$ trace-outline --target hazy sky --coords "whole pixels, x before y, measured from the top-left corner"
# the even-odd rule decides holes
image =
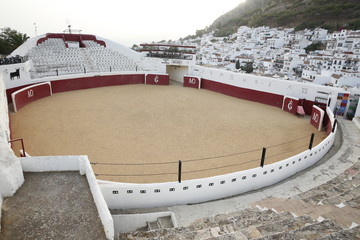
[[[86,33],[93,34],[110,39],[128,46],[136,43],[174,39],[175,40],[188,35],[194,34],[197,29],[202,29],[210,24],[219,16],[234,8],[245,0],[224,0],[220,1],[202,0],[182,0],[178,1],[162,0],[96,0],[1,0],[0,6],[1,10],[0,17],[0,28],[9,27],[19,31],[25,33],[31,37],[35,36],[35,22],[38,35],[50,32],[63,32],[67,27],[67,20],[71,22],[72,28],[82,30],[82,33]]]

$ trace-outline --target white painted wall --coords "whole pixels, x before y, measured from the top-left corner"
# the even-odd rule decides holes
[[[157,220],[157,218],[162,217],[171,216],[171,217],[174,227],[176,227],[175,217],[173,213],[174,212],[158,212],[139,214],[127,214],[113,215],[114,224],[115,232],[118,233],[123,233],[135,231],[139,228],[147,226],[147,222],[152,222]]]
[[[357,127],[358,128],[360,129],[360,119],[358,118],[353,118],[353,120],[352,120]]]
[[[1,210],[2,202],[4,197],[11,197],[23,183],[24,179],[22,169],[20,162],[13,152],[8,142],[10,138],[9,122],[7,100],[5,90],[5,85],[3,79],[3,75],[0,71],[0,208]],[[0,221],[1,219],[1,212],[0,214]]]
[[[152,71],[162,73],[166,73],[166,64],[165,64],[163,59],[158,58],[154,58],[142,57],[141,60],[142,63],[141,66],[142,69],[140,70],[147,71]]]
[[[30,68],[30,61],[25,62],[27,63],[23,63],[4,65],[0,65],[0,73],[4,74],[3,75],[3,78],[6,84],[7,88],[9,88],[8,85],[14,85],[16,86],[30,84],[27,82],[31,79],[29,70]],[[12,79],[10,77],[10,73],[16,71],[16,69],[20,69],[19,70],[20,77],[18,78],[16,77]]]
[[[80,174],[84,175],[85,174],[96,206],[102,223],[104,228],[107,239],[114,239],[114,226],[112,217],[98,185],[96,178],[94,174],[87,156],[43,156],[39,157],[29,157],[21,158],[21,163],[25,172],[37,172],[60,171],[80,171]]]
[[[0,70],[0,140],[7,141],[9,140],[10,136],[9,124],[8,109],[5,83],[3,79],[3,75]]]
[[[360,102],[359,100],[355,114],[355,117],[360,117]]]
[[[183,83],[183,77],[188,74],[188,67],[186,66],[180,66],[168,65],[166,68],[166,73],[169,74],[170,78],[170,80],[173,80],[180,83]]]
[[[3,199],[4,198],[0,197],[0,223],[1,221],[1,216],[2,210],[1,212]],[[1,223],[0,225],[0,234],[1,232]]]
[[[311,150],[308,150],[279,162],[248,170],[217,176],[207,178],[184,181],[180,183],[176,182],[172,182],[149,184],[131,184],[111,182],[99,182],[100,188],[107,203],[110,209],[150,208],[154,207],[169,206],[198,203],[214,200],[236,195],[268,186],[274,184],[291,176],[311,166],[321,159],[329,150],[333,144],[336,132],[332,133],[318,145]],[[330,115],[330,119],[335,119]]]
[[[0,84],[0,196],[5,197],[12,196],[16,191],[22,184],[24,180],[21,165],[18,159],[14,154],[8,142],[10,138],[9,122],[7,101],[5,91],[5,86],[3,81],[1,77]]]
[[[316,96],[324,96],[317,91],[329,93],[329,98],[332,98],[330,108],[334,110],[337,98],[338,93],[350,93],[342,88],[331,87],[318,85],[317,84],[288,81],[268,77],[256,76],[252,74],[238,73],[222,70],[216,69],[197,66],[189,66],[189,75],[197,76],[199,77],[218,82],[234,86],[282,95],[285,95],[300,98],[304,98],[309,100],[314,101]]]

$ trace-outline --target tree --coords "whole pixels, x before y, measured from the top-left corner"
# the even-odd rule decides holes
[[[311,44],[305,48],[306,53],[308,53],[312,51],[318,50],[322,50],[326,49],[326,45],[324,43],[320,42],[315,42]]]
[[[0,38],[0,54],[8,55],[25,42],[29,37],[25,34],[23,34],[19,32],[8,27],[9,28],[3,28],[1,29]]]
[[[132,48],[130,49],[137,51],[139,50],[139,46],[137,44],[133,44]]]
[[[240,69],[240,63],[239,59],[237,59],[235,65],[235,67],[237,70]]]
[[[241,67],[241,70],[245,71],[247,73],[252,73],[254,69],[253,68],[253,62],[247,62],[246,65]]]

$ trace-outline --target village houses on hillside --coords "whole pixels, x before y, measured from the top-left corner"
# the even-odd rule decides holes
[[[251,66],[251,74],[270,76],[286,80],[311,82],[316,84],[327,85],[338,87],[360,87],[360,31],[344,30],[337,32],[330,33],[325,29],[318,28],[313,30],[294,31],[294,28],[272,28],[264,26],[256,28],[252,28],[245,26],[241,26],[236,33],[228,37],[214,37],[212,33],[204,35],[200,38],[183,41],[177,44],[197,45],[197,64],[226,69],[232,71],[243,71],[239,67]],[[321,50],[307,51],[304,49],[312,44],[318,44],[322,46]]]

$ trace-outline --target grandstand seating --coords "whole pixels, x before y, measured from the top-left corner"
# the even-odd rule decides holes
[[[309,215],[297,216],[289,212],[278,212],[268,209],[262,210],[255,208],[248,208],[238,212],[227,214],[222,214],[207,218],[200,219],[187,227],[162,229],[147,231],[138,231],[130,233],[119,233],[119,239],[175,239],[179,240],[186,239],[215,239],[219,240],[226,239],[241,239],[243,240],[254,239],[264,240],[279,239],[357,239],[360,235],[359,233],[360,227],[348,228],[344,229],[336,222],[329,220],[321,220],[323,221],[313,220]]]
[[[86,47],[80,47],[79,42],[66,42],[61,38],[47,38],[29,51],[28,58],[32,61],[31,78],[39,78],[49,76],[63,75],[81,73],[120,71],[136,71],[136,64],[133,60],[117,51],[108,48],[92,40],[85,40],[81,42]]]

